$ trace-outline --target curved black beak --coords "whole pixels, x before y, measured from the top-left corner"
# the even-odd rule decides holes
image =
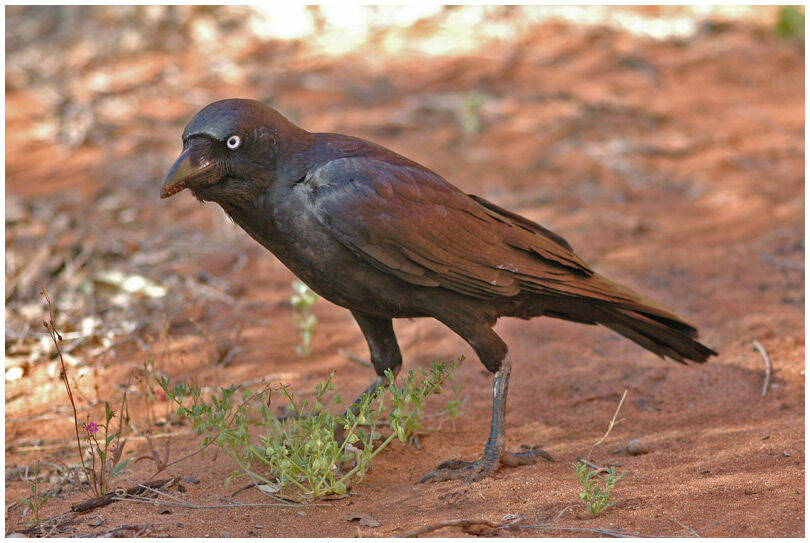
[[[192,153],[194,146],[188,146],[181,154],[170,170],[164,182],[161,192],[161,198],[165,199],[189,187],[193,184],[202,184],[200,183],[214,178],[218,175],[216,164],[204,159],[199,161],[193,160]]]

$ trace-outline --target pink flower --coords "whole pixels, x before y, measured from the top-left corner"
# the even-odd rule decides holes
[[[97,424],[93,422],[90,422],[86,424],[86,428],[87,432],[91,435],[95,434],[98,430],[99,429]]]

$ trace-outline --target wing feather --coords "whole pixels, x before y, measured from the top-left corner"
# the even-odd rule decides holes
[[[599,285],[586,280],[594,274],[571,250],[565,240],[529,220],[502,209],[480,198],[465,194],[432,172],[409,161],[398,164],[372,156],[354,156],[334,159],[311,171],[303,182],[311,184],[315,215],[346,247],[377,268],[393,274],[410,283],[425,286],[439,286],[478,298],[514,296],[524,290],[544,294],[599,294]]]

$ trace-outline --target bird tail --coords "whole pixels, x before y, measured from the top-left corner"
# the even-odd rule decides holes
[[[673,314],[670,318],[646,313],[643,307],[635,308],[611,304],[599,307],[595,321],[611,329],[650,351],[662,357],[667,357],[684,364],[689,360],[703,364],[711,355],[718,355],[715,351],[696,340],[698,334],[696,329]]]
[[[671,309],[618,283],[613,282],[598,274],[595,274],[577,286],[582,290],[579,298],[563,297],[553,304],[551,311],[545,314],[579,322],[604,325],[648,350],[662,357],[668,357],[685,365],[688,360],[704,364],[711,355],[718,355],[714,350],[697,341],[698,335],[697,329],[674,313]]]

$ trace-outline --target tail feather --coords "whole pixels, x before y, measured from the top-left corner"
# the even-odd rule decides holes
[[[606,304],[601,306],[594,317],[594,321],[611,329],[633,341],[648,350],[662,357],[668,357],[685,364],[689,360],[703,364],[711,356],[718,353],[697,341],[697,330],[692,326],[681,321],[673,314],[669,317],[663,318],[659,315],[649,315],[641,311],[615,305]]]
[[[539,312],[544,315],[587,324],[602,324],[646,349],[662,357],[668,357],[685,365],[688,361],[703,363],[717,352],[697,341],[698,331],[694,326],[685,321],[664,305],[637,293],[622,285],[610,281],[599,275],[595,275],[587,280],[599,287],[600,297],[583,295],[577,296],[562,296],[544,299]]]

